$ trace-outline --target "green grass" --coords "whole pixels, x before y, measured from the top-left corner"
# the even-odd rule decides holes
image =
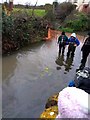
[[[14,8],[13,10],[13,14],[15,14],[25,12],[29,15],[33,14],[32,13],[32,9],[20,8]],[[34,15],[40,17],[41,17],[45,16],[46,12],[45,14],[45,10],[37,9],[34,10]]]
[[[39,9],[35,10],[35,15],[38,16],[42,17],[45,16],[46,12],[45,14],[45,10],[42,10]]]
[[[66,27],[67,28],[62,27],[57,29],[59,30],[71,33],[75,30],[74,29]]]

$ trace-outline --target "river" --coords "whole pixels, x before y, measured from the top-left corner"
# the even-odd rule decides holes
[[[40,115],[44,109],[45,104],[48,98],[52,95],[58,92],[67,86],[68,82],[74,78],[75,74],[75,70],[79,67],[81,58],[81,53],[80,48],[81,50],[81,45],[77,47],[75,54],[75,56],[72,60],[71,58],[67,60],[67,55],[66,57],[67,50],[67,46],[66,48],[64,56],[58,57],[58,47],[57,42],[54,38],[50,41],[42,42],[30,45],[30,46],[25,47],[12,55],[3,57],[2,60],[2,70],[3,74],[2,78],[2,114],[3,118],[39,118]]]

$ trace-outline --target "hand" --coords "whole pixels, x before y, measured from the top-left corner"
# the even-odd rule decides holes
[[[78,44],[74,44],[75,48],[77,45]]]

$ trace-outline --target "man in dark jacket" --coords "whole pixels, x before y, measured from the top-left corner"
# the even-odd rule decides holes
[[[61,48],[62,50],[62,54],[64,54],[65,47],[68,40],[68,37],[66,36],[64,30],[59,37],[58,39],[59,49],[59,56],[61,53]]]
[[[79,68],[79,69],[83,69],[85,66],[87,59],[88,56],[90,52],[90,32],[87,34],[88,36],[85,41],[81,49],[82,53],[82,57],[81,64]]]

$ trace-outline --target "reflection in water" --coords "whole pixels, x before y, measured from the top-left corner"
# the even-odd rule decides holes
[[[64,64],[64,55],[61,55],[61,57],[58,53],[58,57],[56,61],[55,60],[56,64],[58,64],[59,66],[63,66]],[[57,67],[57,70],[61,69],[61,67]]]
[[[60,65],[56,67],[58,68],[56,69],[59,70],[62,68],[60,66],[64,66],[65,67],[65,71],[69,72],[69,71],[71,68],[73,62],[73,58],[75,57],[69,57],[71,58],[67,57],[65,61],[64,55],[61,55],[61,57],[58,53],[58,57],[55,62],[57,63],[55,64]]]
[[[71,68],[73,62],[73,58],[75,57],[71,57],[69,58],[68,56],[65,62],[66,63],[65,66],[65,72],[66,70],[68,73]]]
[[[27,61],[27,57],[26,57],[29,53],[31,55],[33,53],[37,52],[44,43],[45,42],[41,42],[39,43],[35,43],[22,48],[22,49],[15,53],[15,54],[8,56],[4,56],[2,59],[2,77],[3,81],[9,79],[13,76],[15,76],[16,72],[15,74],[15,69],[16,71],[19,66],[20,66],[21,69],[21,63],[23,63],[24,65],[24,68],[22,68],[22,70],[25,69],[26,68],[25,64],[29,61]],[[25,61],[24,64],[23,62],[24,60],[23,61],[24,58],[22,57],[25,57]],[[33,61],[35,60],[30,60]]]
[[[13,73],[16,67],[17,63],[16,55],[10,55],[12,56],[7,56],[2,58],[2,79],[4,80],[13,75]]]

